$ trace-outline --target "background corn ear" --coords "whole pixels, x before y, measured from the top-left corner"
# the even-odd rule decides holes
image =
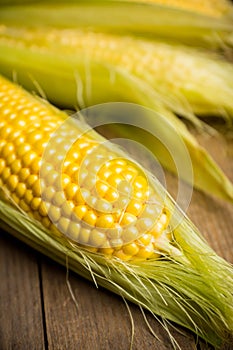
[[[85,62],[88,75],[88,63],[92,60],[107,65],[113,66],[139,78],[164,97],[161,102],[180,115],[186,116],[192,121],[197,122],[192,112],[201,115],[228,116],[233,119],[233,65],[214,55],[181,46],[170,45],[162,42],[145,40],[137,38],[79,30],[59,30],[41,27],[34,29],[1,26],[0,31],[0,39],[6,47],[18,47],[27,49],[32,52],[39,51],[42,55],[50,51],[65,58],[71,57],[75,60]]]
[[[100,31],[112,32],[124,34],[129,33],[174,41],[182,42],[188,45],[201,46],[207,47],[214,49],[220,48],[225,50],[227,45],[232,47],[233,43],[232,38],[233,25],[232,20],[233,12],[231,3],[226,1],[206,1],[202,2],[190,1],[179,4],[175,1],[168,2],[144,1],[88,1],[82,2],[75,0],[67,2],[61,1],[27,1],[23,2],[1,0],[1,5],[17,4],[23,6],[2,6],[0,15],[1,21],[7,24],[24,24],[27,17],[27,24],[31,26],[40,25],[46,25],[55,27],[72,28],[93,28]]]
[[[161,118],[157,120],[147,116],[145,122],[151,130],[159,130],[166,144],[175,143],[175,138],[179,135],[185,143],[190,153],[194,170],[195,186],[206,192],[232,202],[233,198],[233,186],[207,152],[197,143],[183,123],[171,113],[172,100],[167,100],[161,92],[155,90],[156,86],[155,82],[151,82],[153,74],[149,74],[151,78],[143,77],[142,71],[138,74],[140,67],[140,57],[135,58],[127,53],[127,42],[131,43],[131,39],[122,38],[125,43],[121,44],[121,39],[117,37],[85,32],[49,30],[41,29],[31,31],[25,28],[20,28],[17,33],[15,28],[3,28],[3,34],[0,38],[0,71],[10,77],[15,76],[16,80],[32,92],[39,89],[48,100],[64,108],[81,108],[95,104],[112,101],[124,101],[138,103],[148,107],[159,113]],[[208,76],[204,68],[208,69],[208,63],[219,66],[220,73],[216,80],[216,84],[220,81],[223,87],[232,95],[230,74],[233,70],[229,63],[213,62],[208,59],[204,58],[205,65],[201,68],[208,81]],[[149,142],[151,148],[163,166],[175,172],[174,162],[170,162],[165,148],[154,139],[153,142]],[[167,119],[174,131],[174,135],[168,135],[166,129]],[[121,134],[128,133],[127,127],[118,128]],[[139,133],[133,133],[136,139],[145,141]],[[185,76],[183,80],[187,79],[187,88],[193,80]],[[115,48],[114,43],[122,50],[111,50],[111,43]],[[157,62],[163,64],[164,57],[162,53]],[[160,78],[157,83],[162,85],[163,75],[160,71]],[[184,171],[181,175],[186,181],[190,182]],[[232,99],[225,97],[231,108]],[[144,42],[139,41],[140,46],[144,51]],[[182,106],[174,102],[175,106],[180,110]],[[157,54],[155,48],[151,59]],[[186,116],[193,121],[191,113]],[[146,75],[146,68],[151,69],[147,65],[143,71]],[[201,84],[197,84],[197,92]],[[99,43],[96,48],[97,38]],[[168,63],[172,62],[171,56]],[[130,65],[128,70],[126,64]],[[180,85],[177,81],[173,83]],[[215,77],[210,77],[214,81]],[[173,86],[170,91],[174,91]],[[89,37],[91,41],[89,46]]]
[[[46,197],[43,201],[42,190],[31,177],[41,175],[40,181],[56,179],[51,174],[58,171],[56,153],[60,156],[60,151],[64,146],[63,142],[69,142],[72,134],[79,137],[66,156],[73,160],[67,166],[77,166],[85,157],[85,152],[105,140],[93,131],[88,132],[87,126],[81,121],[71,119],[71,125],[64,123],[68,118],[66,114],[54,108],[46,102],[33,97],[19,87],[0,77],[1,104],[0,109],[0,153],[1,157],[0,223],[2,227],[22,240],[61,263],[66,264],[67,259],[70,268],[84,276],[159,315],[163,318],[171,320],[190,329],[207,341],[217,347],[226,341],[233,328],[233,297],[232,293],[233,275],[232,266],[216,255],[187,218],[182,218],[182,214],[156,179],[145,170],[150,186],[150,195],[156,194],[157,201],[151,203],[154,210],[165,208],[169,220],[168,227],[163,229],[162,236],[153,241],[157,246],[150,256],[134,257],[127,261],[116,255],[109,256],[109,252],[101,251],[99,243],[94,251],[88,248],[88,244],[80,244],[75,239],[86,223],[84,217],[72,230],[64,231],[64,224],[55,230],[49,223],[48,213],[51,209],[51,201],[48,212],[41,207],[51,198],[48,186],[44,187]],[[104,165],[120,157],[122,172],[137,171],[135,166],[130,166],[132,160],[121,150],[114,146],[100,144],[101,154],[114,156],[110,160],[103,158]],[[43,160],[41,156],[44,151],[52,151],[46,167],[45,179],[43,177]],[[61,149],[47,149],[53,137]],[[73,211],[77,207],[76,203],[66,221],[70,225],[74,221]],[[74,200],[68,190],[67,204]],[[64,190],[66,192],[68,185],[63,176]],[[142,241],[146,238],[142,230],[139,234]],[[169,246],[163,245],[166,234]],[[58,131],[63,125],[61,140]],[[94,231],[101,230],[96,222]],[[59,206],[54,197],[52,203]],[[152,235],[153,229],[149,229],[148,234]],[[79,151],[75,147],[83,144]],[[143,186],[142,193],[146,194],[145,187]],[[67,159],[62,160],[65,167]],[[63,175],[68,174],[68,167]],[[52,195],[57,197],[57,190]],[[60,221],[60,217],[53,222]],[[137,225],[137,218],[133,225]],[[179,226],[174,224],[178,220]],[[95,165],[94,161],[88,164]],[[56,180],[53,185],[57,186]],[[173,215],[175,220],[170,219]]]
[[[136,4],[150,4],[163,6],[169,8],[176,8],[181,10],[183,9],[199,14],[210,15],[208,16],[219,17],[231,13],[231,4],[229,0],[212,0],[214,1],[208,0],[190,0],[189,2],[182,0],[126,0],[122,1],[118,0],[107,0],[110,2],[122,2],[120,3],[127,2],[132,2]],[[17,4],[38,3],[49,2],[44,0],[25,0],[21,1],[17,0],[1,0],[1,4],[10,5]],[[82,1],[76,0],[69,0],[68,3],[74,3],[78,4]],[[91,4],[98,3],[102,2],[98,0],[93,0],[89,2],[93,3]],[[63,0],[59,0],[55,3],[63,2]],[[50,0],[51,3],[54,2]]]
[[[212,0],[192,0],[188,2],[183,0],[142,0],[138,0],[137,3],[156,4],[167,7],[173,7],[181,10],[184,9],[193,12],[193,13],[206,15],[214,17],[220,17],[224,15],[226,15],[232,12],[231,2],[227,0],[216,0],[210,1]],[[128,1],[134,1],[135,3],[135,0],[125,0]]]

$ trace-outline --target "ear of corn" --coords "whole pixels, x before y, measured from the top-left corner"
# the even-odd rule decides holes
[[[160,56],[150,44],[128,38],[122,38],[122,43],[119,38],[115,36],[77,31],[39,30],[30,31],[22,28],[16,33],[15,28],[3,28],[0,43],[0,70],[10,78],[15,73],[16,79],[28,89],[33,91],[39,85],[50,101],[65,108],[74,108],[77,104],[81,107],[109,101],[122,101],[135,102],[151,108],[159,113],[160,117],[154,118],[147,116],[145,122],[149,131],[158,130],[166,146],[172,142],[174,148],[176,137],[181,137],[189,150],[194,170],[195,186],[209,193],[228,200],[233,201],[233,192],[232,185],[217,165],[204,149],[200,147],[184,125],[168,110],[172,108],[172,100],[165,99],[155,88],[163,85],[162,80],[172,62],[172,54],[174,54],[174,62],[178,62],[178,66],[171,72],[173,79],[167,82],[167,95],[174,91],[176,85],[184,90],[186,84],[186,91],[193,101],[198,101],[201,107],[211,101],[209,96],[203,97],[193,92],[203,88],[201,88],[201,80],[206,87],[207,95],[209,90],[213,93],[220,98],[223,103],[231,109],[232,100],[230,96],[232,95],[230,74],[233,70],[230,65],[213,62],[201,57],[193,64],[198,72],[198,65],[202,65],[199,82],[195,75],[189,81],[186,74],[181,81],[177,72],[182,62],[188,66],[193,63],[190,57],[184,53],[184,60],[175,47],[170,47],[170,57],[165,56],[167,61],[163,63],[163,49],[169,54],[169,46],[158,44]],[[170,162],[164,147],[153,138],[153,142],[149,141],[150,147],[164,167],[175,172],[176,168],[173,162]],[[151,68],[145,63],[144,70],[140,68],[139,59],[147,53],[149,55]],[[221,82],[222,92],[214,91],[212,86],[207,88],[210,78],[218,91]],[[182,112],[182,106],[174,101],[173,109]],[[134,133],[135,139],[146,141],[139,133]],[[185,171],[180,174],[185,180],[191,182]],[[220,76],[214,77],[215,71],[214,67],[218,67]],[[118,129],[122,134],[128,132],[126,127]],[[212,76],[208,77],[208,68],[213,64],[213,69],[209,71]],[[169,122],[171,133],[167,132],[167,119]],[[146,68],[153,70],[149,76],[146,72]],[[196,90],[192,86],[192,79],[197,86]],[[192,115],[188,114],[189,119],[193,120]],[[157,80],[157,84],[153,81],[152,76]],[[155,61],[153,66],[153,56]]]
[[[182,10],[183,9],[193,12],[193,13],[207,15],[213,17],[220,17],[232,11],[232,9],[230,1],[226,0],[193,0],[186,2],[188,1],[180,0],[143,0],[139,1],[131,0],[127,0],[127,1],[136,3],[157,4],[161,6],[172,7]]]
[[[122,1],[116,0],[107,0],[110,2],[115,3],[119,2],[124,3],[131,2],[135,4],[145,4],[149,5],[150,4],[164,6],[168,8],[176,8],[180,10],[184,9],[190,11],[194,13],[206,15],[213,17],[220,17],[232,11],[230,1],[226,0],[190,0],[189,2],[182,0],[126,0]],[[17,0],[5,0],[7,1],[2,0],[1,3],[3,5],[25,4],[32,3],[36,4],[37,3],[42,3],[44,2],[49,3],[45,0],[27,0],[23,1]],[[71,4],[74,3],[78,3],[81,1],[75,0],[70,0],[67,2]],[[88,1],[93,4],[97,3],[101,4],[101,1],[97,0]],[[63,0],[59,0],[55,3],[64,2]]]
[[[54,108],[44,101],[36,99],[20,88],[0,77],[0,220],[1,226],[22,240],[61,263],[65,264],[67,256],[70,268],[82,275],[163,317],[188,328],[215,346],[220,346],[233,331],[233,271],[230,265],[214,253],[187,218],[182,219],[182,215],[157,180],[129,158],[124,152],[108,143],[80,121],[71,119],[64,113]],[[133,194],[123,206],[118,206],[118,194],[129,193],[129,184]],[[92,171],[97,173],[92,184]],[[110,172],[115,171],[115,178]],[[107,214],[108,206],[112,207]],[[93,191],[96,187],[98,194]]]
[[[38,33],[22,31],[21,36],[26,45],[32,44],[32,40],[36,40],[39,33],[38,41],[44,40],[43,45],[56,52],[61,50],[65,56],[71,54],[80,57],[81,52],[86,57],[91,57],[97,61],[122,69],[131,74],[141,79],[151,86],[154,90],[158,91],[165,96],[172,96],[175,98],[169,103],[168,107],[174,111],[182,115],[190,115],[190,110],[197,114],[222,115],[228,115],[233,118],[233,85],[232,81],[233,71],[232,65],[207,53],[202,53],[196,50],[186,48],[182,46],[174,46],[159,42],[153,41],[153,42],[135,38],[99,33],[70,30],[52,30]],[[13,30],[10,38],[14,37]]]
[[[32,26],[39,25],[44,25],[67,28],[75,27],[84,28],[94,28],[97,30],[119,33],[130,33],[143,35],[182,42],[189,45],[206,46],[213,48],[224,48],[233,44],[232,37],[233,26],[232,21],[233,12],[231,2],[219,1],[189,1],[178,4],[178,1],[165,2],[159,1],[90,1],[80,2],[75,0],[67,2],[61,1],[32,1],[28,0],[29,4],[21,3],[22,6],[2,6],[0,15],[1,21],[8,24],[25,24],[25,17],[28,25]],[[6,4],[14,4],[13,0]]]

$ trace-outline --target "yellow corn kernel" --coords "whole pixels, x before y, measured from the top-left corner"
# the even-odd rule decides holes
[[[30,174],[27,178],[26,182],[28,187],[31,188],[36,181],[38,180],[38,176],[33,174],[31,176]]]
[[[104,196],[105,199],[110,202],[113,202],[117,200],[119,196],[117,191],[111,188],[109,188]]]
[[[65,189],[66,198],[71,199],[74,197],[79,188],[78,185],[75,184],[70,182],[69,185],[68,183]]]
[[[115,239],[119,239],[122,235],[123,230],[120,224],[116,223],[114,228],[112,228],[107,231],[107,236],[110,237],[108,238],[113,240]]]
[[[98,199],[95,206],[96,210],[97,210],[101,213],[111,213],[113,209],[112,204],[103,199],[99,199],[99,201]]]
[[[139,251],[136,256],[139,258],[147,259],[153,255],[154,253],[154,247],[152,243],[149,243],[148,245],[144,247],[140,247]]]
[[[119,238],[115,238],[117,239],[111,239],[110,241],[110,245],[116,248],[116,250],[120,250],[118,249],[122,248],[123,244],[124,244],[123,240]]]
[[[91,231],[89,238],[89,244],[92,246],[96,247],[103,246],[106,241],[106,235],[105,233],[100,231],[96,229],[95,229]]]
[[[23,182],[29,177],[30,173],[30,169],[28,168],[21,168],[21,169],[18,175],[19,176],[19,180]]]
[[[2,181],[5,182],[6,182],[10,175],[11,175],[11,171],[9,167],[5,167],[2,172],[1,177]]]
[[[12,193],[11,198],[14,203],[18,205],[20,200],[16,194],[14,193]]]
[[[138,230],[136,226],[134,225],[132,225],[130,226],[125,229],[124,230],[122,235],[122,239],[126,242],[129,242],[134,241],[139,238],[139,234],[140,235]]]
[[[80,244],[86,245],[88,243],[91,232],[91,230],[84,227],[82,228],[81,229],[79,235],[79,240]]]
[[[18,197],[19,198],[20,198],[24,197],[26,190],[27,189],[25,184],[21,182],[19,184],[18,182],[15,192]]]
[[[125,254],[123,250],[117,250],[119,251],[115,251],[113,255],[119,259],[123,261],[127,261],[131,259],[131,255],[129,255]]]
[[[138,242],[145,246],[147,246],[151,243],[152,235],[150,234],[144,234],[143,236],[138,239]]]
[[[0,175],[5,168],[6,166],[6,163],[4,159],[0,159]],[[13,173],[15,173],[14,170]]]
[[[137,219],[135,215],[125,212],[122,217],[120,222],[122,226],[126,226],[131,224],[136,223]]]
[[[143,217],[138,220],[136,225],[140,233],[141,231],[146,232],[150,231],[153,227],[155,223],[155,218],[147,217]]]
[[[21,159],[24,155],[25,154],[30,151],[31,148],[30,145],[22,143],[21,143],[17,149],[16,153],[19,158]]]
[[[49,193],[47,189],[47,192],[46,190],[47,196],[45,200],[50,201],[56,206],[61,207],[66,200],[65,196],[63,192],[57,192],[56,193],[55,188],[51,187],[50,186]]]
[[[48,215],[48,211],[45,204],[42,202],[41,201],[39,208],[39,213],[42,217],[46,217]]]
[[[127,212],[135,216],[138,216],[142,211],[144,206],[142,202],[138,200],[131,200],[129,204],[126,209]]]
[[[101,215],[97,218],[96,222],[96,226],[98,227],[105,228],[109,228],[113,227],[114,221],[114,219],[112,215],[111,214],[107,214],[105,215]]]
[[[107,256],[111,256],[113,254],[114,250],[112,247],[111,248],[109,244],[108,247],[104,248],[100,248],[99,251],[101,253]]]
[[[6,143],[3,148],[1,152],[1,156],[6,159],[10,156],[8,155],[11,155],[14,150],[14,145],[11,143]]]
[[[31,202],[33,198],[33,195],[31,190],[27,189],[25,193],[24,198],[25,202],[29,205]]]
[[[80,206],[76,206],[73,211],[72,215],[72,219],[75,221],[80,221],[86,214],[88,210],[86,205],[78,205]]]
[[[22,210],[26,212],[29,212],[30,210],[30,208],[22,198],[20,201],[19,199],[19,205]]]
[[[11,165],[11,169],[13,174],[18,174],[18,173],[22,167],[21,160],[19,159],[15,159],[15,160]],[[1,171],[1,164],[0,166],[0,173]]]
[[[64,217],[60,217],[60,218],[57,223],[57,228],[63,233],[67,233],[70,222],[70,220],[69,219]],[[70,230],[69,233],[70,235]],[[76,230],[75,231],[76,233]]]
[[[71,217],[73,211],[74,205],[72,201],[67,201],[63,203],[61,207],[61,212],[62,216],[69,218]]]
[[[8,178],[6,183],[9,190],[9,191],[14,192],[14,191],[16,188],[18,183],[18,179],[17,175],[10,175],[9,178]]]
[[[104,181],[108,179],[113,173],[112,170],[108,169],[109,168],[105,166],[101,168],[98,173],[99,178],[103,180]]]
[[[132,256],[136,255],[139,251],[139,249],[138,245],[134,242],[131,243],[123,246],[123,252],[127,255]]]
[[[41,203],[41,198],[35,197],[34,197],[31,202],[30,204],[32,209],[34,210],[38,210]]]
[[[95,226],[97,218],[96,214],[91,210],[90,210],[84,215],[83,219],[85,222],[91,226]]]
[[[35,152],[29,152],[25,154],[22,158],[22,163],[24,167],[29,167],[33,161],[37,156]]]
[[[69,222],[68,228],[67,226],[68,230],[67,230],[69,237],[71,237],[73,240],[77,241],[78,239],[80,243],[81,242],[81,238],[79,238],[80,231],[81,229],[81,225],[79,223],[71,221],[69,219],[65,219]],[[63,230],[62,232],[64,232]]]
[[[10,155],[6,157],[6,164],[9,165],[12,163],[14,163],[12,162],[16,160],[16,155],[14,154],[10,154]]]
[[[50,218],[52,222],[54,222],[58,221],[61,215],[60,208],[59,208],[55,206],[51,205],[48,212],[49,216],[49,218]]]
[[[46,216],[47,217],[43,217],[41,223],[42,221],[42,225],[46,228],[50,228],[51,227],[51,223],[50,219]]]
[[[37,197],[41,196],[41,192],[40,183],[39,179],[35,181],[32,187],[32,191],[34,196],[39,196]]]
[[[96,185],[96,189],[97,193],[100,197],[104,197],[105,193],[109,190],[109,186],[105,183],[100,181],[97,181]]]

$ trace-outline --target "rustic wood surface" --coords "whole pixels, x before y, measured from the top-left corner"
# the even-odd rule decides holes
[[[28,247],[5,232],[1,231],[0,240],[0,350],[40,350],[44,349],[59,350],[109,350],[130,350],[131,328],[129,314],[124,303],[121,298],[100,288],[96,289],[94,285],[74,274],[69,273],[69,281],[78,303],[78,310],[72,299],[66,283],[66,269]],[[210,244],[222,257],[233,263],[233,207],[221,201],[208,197],[195,190],[188,211],[189,216],[199,228]],[[133,343],[133,350],[149,350],[153,349],[164,350],[173,349],[167,334],[157,320],[153,319],[148,313],[147,316],[151,326],[160,339],[160,342],[151,334],[138,307],[129,303],[135,326],[135,333]],[[223,142],[210,140],[209,138],[198,137],[213,154],[227,174],[233,181],[232,141],[228,142],[227,147],[223,147]],[[195,349],[202,350],[211,349],[202,342],[196,343],[192,334],[180,328],[181,333],[171,328],[172,333],[176,338],[182,350],[190,350]],[[172,187],[175,180],[172,176],[167,175],[168,183]],[[230,345],[223,350],[231,350],[233,346]]]

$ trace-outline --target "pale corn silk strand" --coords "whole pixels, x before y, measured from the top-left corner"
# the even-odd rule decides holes
[[[52,134],[56,136],[57,128],[63,126],[64,138],[70,126],[64,123],[65,115],[47,104],[31,97],[2,78],[1,91],[1,151],[0,170],[1,186],[6,195],[5,200],[1,197],[0,209],[2,225],[28,243],[57,260],[64,263],[64,254],[69,256],[69,267],[82,275],[136,303],[163,317],[174,321],[191,329],[213,344],[219,344],[226,331],[232,329],[232,271],[230,266],[214,254],[201,238],[187,219],[182,221],[171,235],[167,229],[174,206],[160,196],[160,185],[152,186],[153,182],[138,164],[116,153],[114,147],[110,149],[97,138],[80,132],[80,128],[76,124],[76,132],[79,137],[68,151],[62,165],[61,182],[59,180],[59,155],[50,147],[43,163],[41,157]],[[92,166],[97,166],[95,184],[101,203],[94,202],[92,176]],[[93,163],[92,152],[100,148],[98,161]],[[64,146],[62,137],[57,137],[58,148]],[[107,210],[109,202],[115,209],[109,214]],[[9,198],[19,210],[17,212],[9,203]],[[129,198],[128,183],[133,193]],[[59,188],[64,190],[65,198],[60,193]],[[47,185],[43,188],[39,186],[42,181]],[[127,196],[115,197],[118,192]],[[119,188],[119,178],[123,184],[123,188]],[[80,187],[76,187],[77,174]],[[27,123],[27,133],[22,131]],[[103,156],[107,156],[107,161],[103,163]],[[80,194],[83,183],[85,191]],[[119,198],[123,200],[123,209]],[[114,171],[118,175],[112,177]],[[81,162],[80,158],[87,161]]]

